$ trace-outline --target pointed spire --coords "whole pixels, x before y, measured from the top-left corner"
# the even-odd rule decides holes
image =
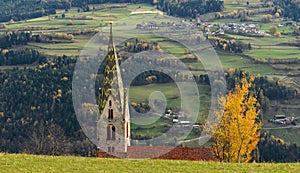
[[[114,101],[117,108],[119,108],[119,112],[123,114],[124,100],[124,95],[123,86],[120,69],[117,55],[115,47],[113,43],[112,24],[112,22],[109,22],[110,26],[110,31],[108,48],[108,52],[106,58],[105,72],[104,74],[103,85],[99,99],[99,104],[100,112],[101,114],[106,104],[108,98],[109,98],[110,95]]]
[[[113,22],[111,21],[109,22],[110,28],[109,42],[108,47],[108,51],[110,51],[114,49],[113,40],[112,26]]]

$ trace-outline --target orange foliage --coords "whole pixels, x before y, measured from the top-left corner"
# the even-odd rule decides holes
[[[5,54],[9,52],[9,50],[5,49],[3,49],[2,52],[2,54]]]

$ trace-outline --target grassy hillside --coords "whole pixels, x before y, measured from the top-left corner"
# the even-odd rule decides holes
[[[234,164],[214,162],[179,161],[171,160],[139,160],[117,159],[103,159],[95,158],[73,157],[62,157],[40,156],[8,154],[0,154],[0,172],[20,172],[24,173],[29,172],[101,172],[141,172],[145,173],[160,172],[272,172],[274,173],[279,172],[300,172],[300,163],[290,164],[274,164],[276,163],[268,164],[261,163],[249,164]]]

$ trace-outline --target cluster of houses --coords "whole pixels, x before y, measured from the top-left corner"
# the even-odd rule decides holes
[[[168,27],[175,28],[179,29],[184,28],[187,26],[191,26],[199,28],[203,27],[204,29],[204,34],[224,35],[226,33],[237,34],[241,35],[256,36],[261,37],[265,36],[269,36],[269,34],[264,30],[259,30],[255,24],[251,24],[243,23],[240,24],[236,23],[214,24],[209,23],[200,21],[196,22],[188,20],[183,20],[179,22],[164,22],[158,23],[154,21],[152,21],[145,23],[137,24],[136,28],[138,29],[147,30],[158,30],[162,27]]]
[[[295,26],[300,25],[300,21],[299,23],[294,23],[291,21],[287,21],[289,22],[285,22],[278,24],[278,27],[289,26]]]
[[[234,23],[225,23],[227,24],[222,24],[219,26],[219,30],[223,30],[225,32],[237,34],[251,35],[256,36],[267,36],[270,34],[267,34],[265,30],[258,30],[256,25],[254,24],[248,24],[244,23],[240,24]]]
[[[187,127],[198,128],[201,126],[198,123],[194,124],[191,122],[187,120],[183,120],[185,119],[185,114],[184,112],[172,113],[174,112],[170,109],[168,110],[167,110],[163,116],[164,118],[168,118],[172,119],[173,124],[177,127]]]
[[[175,113],[170,109],[168,110],[167,110],[163,116],[165,118],[173,119],[172,120],[173,124],[177,127],[185,127],[200,128],[200,124],[196,123],[195,124],[190,121],[184,119],[187,119],[184,117],[186,117],[184,112]],[[269,122],[271,122],[275,124],[290,124],[295,125],[297,124],[296,120],[299,119],[292,116],[291,117],[287,117],[284,115],[274,115],[272,119],[269,120]]]
[[[156,23],[157,22],[151,21],[147,23],[137,24],[136,28],[138,29],[149,30],[157,30],[161,27]]]
[[[284,115],[274,115],[272,120],[271,118],[269,121],[275,124],[291,124],[296,125],[295,117],[291,116],[293,117],[287,117]]]
[[[137,24],[136,27],[137,29],[148,30],[158,30],[162,27],[179,28],[179,29],[181,28],[185,28],[188,23],[182,22],[162,22],[159,24],[156,22],[154,21],[150,21],[146,23],[144,22],[140,24]]]

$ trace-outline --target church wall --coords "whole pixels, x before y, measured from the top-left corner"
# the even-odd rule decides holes
[[[107,102],[105,107],[103,110],[100,121],[98,121],[97,130],[98,130],[98,134],[99,146],[103,151],[108,152],[109,152],[109,148],[107,147],[114,147],[113,151],[116,152],[126,152],[127,150],[127,145],[125,137],[125,123],[124,119],[122,115],[118,110],[112,99],[112,107],[109,106],[109,101]],[[112,125],[116,128],[115,135],[115,140],[107,140],[107,127],[108,125]],[[113,109],[113,119],[111,120],[108,119],[108,113],[110,108]],[[107,99],[110,100],[111,96]]]

